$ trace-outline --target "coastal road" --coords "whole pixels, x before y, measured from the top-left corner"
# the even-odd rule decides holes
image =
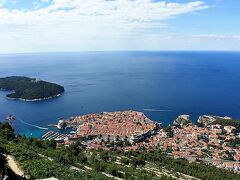
[[[7,158],[6,157],[7,161],[7,162],[9,166],[15,174],[20,176],[24,176],[24,172],[20,169],[15,160],[12,156],[8,155],[6,156]]]

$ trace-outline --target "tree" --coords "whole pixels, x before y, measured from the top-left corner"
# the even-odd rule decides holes
[[[104,162],[96,159],[95,158],[93,162],[92,162],[94,169],[98,172],[104,172],[106,168],[106,166]]]
[[[45,141],[46,145],[51,148],[54,149],[56,149],[56,141],[52,139],[52,140]]]
[[[130,161],[129,159],[125,158],[121,158],[120,162],[124,164],[129,165]]]
[[[109,160],[110,157],[108,152],[106,151],[104,151],[100,153],[100,157],[104,162],[105,160],[105,162]]]
[[[137,157],[136,157],[131,160],[131,162],[132,166],[136,167],[139,166],[144,166],[146,163],[143,157],[141,156]]]
[[[6,123],[0,123],[0,137],[2,137],[2,139],[7,140],[9,141],[14,139],[15,137],[14,131],[10,124]]]
[[[108,173],[109,173],[114,176],[117,177],[118,176],[118,172],[116,168],[117,167],[115,167],[111,165],[109,165],[107,169]]]
[[[0,146],[0,179],[3,179],[6,169],[6,159],[3,153],[4,153],[4,151],[3,147]]]
[[[79,163],[86,164],[88,161],[87,157],[83,154],[85,153],[81,153],[77,156],[77,160]]]

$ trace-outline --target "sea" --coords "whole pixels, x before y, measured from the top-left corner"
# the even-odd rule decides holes
[[[17,100],[6,100],[6,94],[10,92],[0,91],[0,117],[1,121],[5,121],[6,116],[10,114],[14,115],[17,119],[12,123],[16,133],[30,137],[40,137],[42,134],[51,129],[48,125],[57,123],[59,118],[68,118],[74,116],[95,113],[114,111],[134,110],[144,112],[147,117],[154,121],[160,122],[167,126],[172,123],[177,116],[183,114],[189,114],[195,123],[199,116],[205,114],[227,116],[240,119],[240,52],[166,52],[139,52],[85,52],[51,53],[13,54],[0,54],[0,77],[13,76],[23,76],[32,77],[48,81],[57,83],[65,87],[65,92],[62,96],[49,100],[37,102],[25,102]],[[65,131],[54,129],[56,131],[64,132]]]

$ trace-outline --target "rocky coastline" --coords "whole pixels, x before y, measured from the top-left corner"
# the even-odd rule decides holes
[[[60,93],[62,94],[57,94],[57,95],[45,98],[34,99],[30,99],[18,98],[14,98],[6,97],[6,99],[11,100],[18,100],[26,102],[35,102],[48,100],[62,96],[64,93]]]
[[[199,116],[199,117],[197,122],[201,124],[204,124],[205,126],[209,125],[215,121],[219,119],[231,120],[232,118],[227,116],[221,117],[222,116],[207,115],[203,115]]]

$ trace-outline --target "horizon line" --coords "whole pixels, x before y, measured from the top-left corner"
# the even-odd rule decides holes
[[[11,52],[1,53],[0,51],[0,55],[15,55],[20,54],[18,55],[29,54],[48,54],[67,53],[102,53],[106,52],[109,53],[113,52],[117,53],[126,52],[153,52],[151,53],[164,52],[162,53],[167,52],[215,52],[236,53],[240,53],[240,50],[85,50],[87,51],[81,50],[83,51],[79,50],[81,51],[44,51],[22,52]]]

